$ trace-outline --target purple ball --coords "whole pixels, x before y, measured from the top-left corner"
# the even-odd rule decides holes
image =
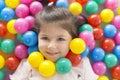
[[[17,45],[14,52],[16,56],[20,59],[26,58],[28,55],[28,47],[22,44],[18,44],[20,45]]]
[[[119,45],[120,45],[120,32],[117,32],[114,38],[115,43]]]

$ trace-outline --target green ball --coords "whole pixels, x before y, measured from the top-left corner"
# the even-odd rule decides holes
[[[57,72],[61,74],[65,74],[69,72],[70,72],[70,71],[72,67],[71,61],[69,59],[65,58],[59,58],[61,59],[57,60],[56,64],[56,68]]]
[[[5,75],[4,74],[1,70],[0,72],[0,80],[4,80]]]
[[[90,1],[86,4],[85,9],[85,10],[88,14],[92,14],[97,12],[98,10],[98,4],[94,1]]]
[[[108,68],[112,68],[114,66],[118,63],[118,60],[116,56],[112,53],[107,53],[104,58],[104,62]]]
[[[1,38],[0,36],[0,50],[1,48],[1,43],[3,40],[2,36]]]
[[[105,0],[93,0],[98,4],[104,4]]]
[[[23,43],[23,35],[18,33],[17,36],[17,40],[21,43]]]
[[[80,33],[86,30],[92,32],[93,34],[93,27],[91,25],[87,24],[83,24],[79,29],[79,33]]]
[[[15,46],[15,42],[14,41],[10,39],[7,39],[1,42],[1,50],[5,53],[12,53],[14,50]]]

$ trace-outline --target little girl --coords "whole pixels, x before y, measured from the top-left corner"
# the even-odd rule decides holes
[[[75,16],[67,9],[60,7],[51,6],[47,6],[40,12],[36,15],[35,28],[35,30],[38,34],[38,46],[40,51],[45,58],[46,59],[50,60],[54,62],[60,58],[65,57],[70,50],[69,48],[69,44],[72,39],[78,36],[78,28],[80,24],[80,20]],[[90,63],[88,58],[86,57],[84,57],[78,66],[72,67],[71,71],[69,73],[65,74],[59,74],[56,72],[52,77],[48,78],[46,78],[40,75],[38,70],[36,70],[30,66],[30,65],[27,59],[23,59],[15,72],[11,75],[10,74],[10,79],[13,80],[97,80],[98,76],[93,71]]]

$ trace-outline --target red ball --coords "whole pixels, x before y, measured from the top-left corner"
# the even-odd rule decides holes
[[[82,59],[82,57],[80,55],[72,53],[73,52],[69,52],[66,56],[66,58],[68,58],[71,62],[73,67],[74,66],[75,66],[79,65]]]
[[[8,70],[16,70],[20,62],[20,60],[15,56],[10,56],[10,58],[9,56],[5,62],[5,65]]]
[[[89,1],[87,0],[75,0],[78,2],[83,6],[84,5]]]
[[[94,38],[94,40],[99,40],[103,38],[104,32],[103,34],[103,29],[101,28],[94,28],[94,34],[93,32]]]
[[[8,24],[4,21],[0,20],[0,37],[5,35],[7,32],[7,27],[6,29],[7,25],[5,24]]]
[[[56,2],[56,0],[48,0],[51,2]]]
[[[111,73],[112,77],[115,79],[120,79],[120,65],[118,65],[113,67],[112,66]]]
[[[104,52],[112,52],[115,46],[115,42],[110,38],[106,38],[103,40],[102,41],[101,47],[106,51]]]
[[[89,24],[90,24],[94,27],[98,27],[101,23],[102,22],[99,14],[93,14],[89,16],[88,15],[88,20]]]

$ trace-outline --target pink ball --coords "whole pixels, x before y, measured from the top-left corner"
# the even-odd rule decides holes
[[[91,43],[94,39],[94,37],[92,33],[88,31],[84,31],[80,33],[78,37],[83,39],[86,43],[88,45],[92,44]]]
[[[17,45],[14,52],[16,56],[20,59],[26,58],[28,55],[28,49],[25,45],[21,44]]]
[[[21,18],[23,18],[29,15],[29,10],[28,6],[24,4],[20,4],[20,6],[19,4],[15,10],[17,16]]]
[[[113,26],[114,24],[116,28],[119,29],[120,29],[120,15],[116,16],[115,16],[112,22]]]
[[[28,22],[24,19],[22,18],[18,18],[15,22],[15,26],[14,27],[17,32],[23,34],[21,33],[26,33],[24,32],[28,31],[29,26]]]
[[[36,14],[43,9],[43,5],[39,2],[37,1],[35,1],[31,3],[30,6],[30,11],[34,16]]]
[[[117,8],[118,4],[118,0],[106,0],[105,3],[105,7],[109,8],[110,9],[115,10]]]
[[[93,65],[93,69],[96,74],[99,75],[104,75],[106,71],[106,64],[105,66],[104,62],[95,62]]]
[[[21,2],[21,3],[29,5],[33,0],[20,0]]]
[[[115,43],[119,45],[120,45],[120,32],[117,32],[114,38]]]
[[[94,41],[90,42],[92,43],[88,45],[89,49],[92,50],[94,49],[96,45],[96,41],[92,40]]]
[[[32,16],[28,16],[24,19],[29,23],[29,28],[27,29],[32,30],[35,20],[36,19]]]

